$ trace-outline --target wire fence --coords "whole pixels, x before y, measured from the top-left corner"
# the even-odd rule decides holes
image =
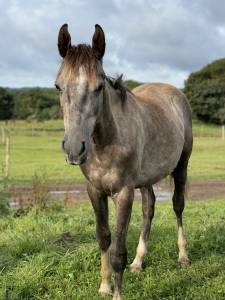
[[[49,179],[53,182],[71,182],[76,177],[77,182],[82,180],[82,174],[78,169],[66,168],[66,164],[64,162],[63,154],[60,146],[64,135],[64,128],[62,120],[58,121],[40,122],[27,122],[23,121],[19,122],[10,122],[6,123],[0,122],[0,183],[5,177],[15,182],[25,183],[30,181],[35,172],[43,169]],[[205,147],[206,151],[214,153],[213,151],[208,150],[208,145],[212,146],[211,149],[215,146],[225,149],[225,131],[224,126],[207,125],[194,121],[193,124],[193,136]]]
[[[24,122],[26,121],[19,122],[15,121],[11,121],[7,123],[0,122],[1,134],[1,140],[4,144],[5,142],[6,131],[9,131],[11,136],[50,136],[59,134],[62,135],[64,134],[64,129],[62,121],[35,122]],[[201,138],[207,137],[218,138],[225,140],[225,125],[220,125],[222,126],[217,125],[205,124],[193,121],[193,136]]]
[[[196,137],[203,138],[205,137],[220,138],[224,140],[225,140],[225,127],[224,125],[220,126],[217,126],[201,125],[198,124],[197,127],[194,123],[193,125],[193,136]]]

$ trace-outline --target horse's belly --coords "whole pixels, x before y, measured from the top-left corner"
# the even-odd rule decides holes
[[[167,176],[171,174],[177,165],[179,158],[177,157],[176,159],[167,161],[161,162],[157,165],[153,164],[152,166],[151,163],[147,164],[146,167],[142,169],[138,177],[138,185],[154,184],[156,183]]]
[[[144,182],[153,184],[157,182],[167,176],[171,174],[176,167],[181,155],[183,150],[184,140],[180,139],[178,143],[171,143],[167,145],[156,147],[157,150],[153,150],[148,152],[143,158],[140,170],[139,177],[139,181],[143,183]]]

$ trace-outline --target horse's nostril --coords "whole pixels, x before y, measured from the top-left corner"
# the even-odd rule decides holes
[[[85,143],[83,140],[82,144],[81,149],[79,153],[79,157],[80,156],[85,152]]]

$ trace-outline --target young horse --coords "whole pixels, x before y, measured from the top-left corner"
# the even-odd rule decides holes
[[[115,275],[114,300],[120,299],[123,272],[126,266],[127,260],[126,238],[132,207],[135,189],[139,188],[142,194],[143,224],[135,259],[130,266],[131,272],[140,271],[143,259],[147,251],[147,243],[154,212],[155,197],[152,185],[168,175],[173,175],[175,186],[173,198],[173,207],[177,218],[178,234],[179,262],[184,266],[189,264],[182,222],[182,214],[184,207],[184,193],[187,174],[187,167],[192,148],[192,137],[191,110],[186,98],[178,89],[166,84],[145,84],[135,88],[132,92],[124,88],[120,79],[113,82],[105,75],[102,64],[102,60],[105,50],[105,39],[103,30],[100,26],[96,25],[91,47],[84,44],[72,46],[67,24],[63,24],[59,32],[58,45],[59,52],[63,59],[56,81],[56,87],[60,92],[60,99],[63,110],[65,131],[65,135],[62,145],[67,161],[71,164],[80,166],[88,182],[87,188],[96,216],[96,228],[101,254],[101,272],[102,280],[99,292],[104,293],[110,293],[111,265]],[[116,226],[115,239],[109,252],[111,241],[111,235],[108,223],[108,196],[112,196],[116,204]]]

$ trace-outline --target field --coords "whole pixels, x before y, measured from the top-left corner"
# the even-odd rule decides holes
[[[36,123],[18,122],[9,124],[11,135],[11,151],[10,178],[12,183],[19,184],[30,183],[35,173],[45,174],[48,181],[53,183],[76,182],[83,182],[84,178],[79,168],[80,167],[68,166],[65,162],[61,148],[61,141],[63,137],[63,126],[62,121],[52,121],[43,123]],[[200,123],[194,122],[193,126],[194,138],[194,146],[189,167],[189,179],[212,179],[220,178],[225,179],[225,141],[221,137],[221,127],[205,125]],[[4,146],[0,144],[2,151],[0,153],[2,164],[4,164]],[[5,125],[0,123],[1,126]]]
[[[65,208],[57,204],[42,212],[32,211],[28,214],[19,218],[0,218],[0,299],[21,300],[35,299],[42,300],[69,300],[112,299],[109,297],[102,298],[98,294],[100,279],[100,257],[95,236],[95,222],[91,207],[87,204]],[[186,207],[184,220],[188,244],[189,255],[192,263],[188,269],[181,269],[177,262],[177,249],[176,244],[177,232],[174,214],[170,203],[157,203],[155,216],[152,229],[150,250],[146,258],[143,271],[138,274],[130,273],[128,269],[125,271],[123,292],[124,300],[151,299],[190,299],[220,300],[225,299],[225,270],[224,266],[225,248],[225,237],[224,233],[225,223],[224,213],[225,209],[225,200],[211,201],[188,202]],[[129,263],[134,256],[139,234],[141,221],[141,208],[139,203],[135,203],[129,229],[128,239]],[[114,211],[112,203],[110,209],[110,220],[113,229]]]

